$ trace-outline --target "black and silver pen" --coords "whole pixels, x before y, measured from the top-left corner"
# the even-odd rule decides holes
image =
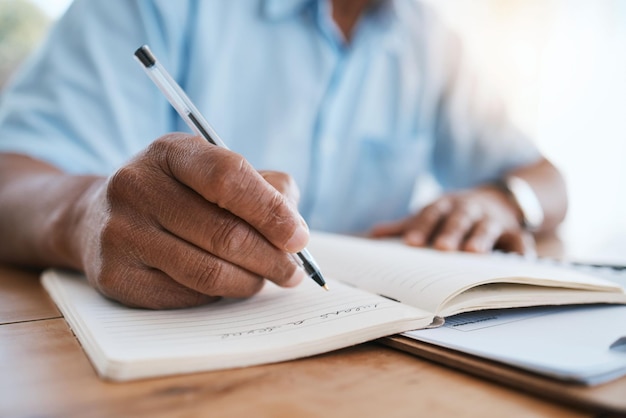
[[[149,77],[156,85],[166,97],[182,118],[194,132],[213,144],[228,149],[226,145],[208,123],[175,80],[169,74],[152,53],[147,45],[143,45],[135,51],[134,56]],[[325,289],[329,289],[323,277],[319,268],[311,255],[306,248],[292,256],[294,260],[304,269],[308,276]]]

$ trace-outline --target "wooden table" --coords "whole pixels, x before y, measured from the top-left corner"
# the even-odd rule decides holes
[[[110,383],[99,379],[70,329],[39,283],[38,273],[0,266],[0,417],[176,417],[210,416],[229,417],[404,417],[579,417],[591,415],[502,387],[374,343],[370,343],[311,358],[271,365],[123,383]]]

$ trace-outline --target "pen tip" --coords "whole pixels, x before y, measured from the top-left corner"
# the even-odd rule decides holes
[[[327,291],[329,291],[329,288],[327,284],[324,284],[322,287]]]

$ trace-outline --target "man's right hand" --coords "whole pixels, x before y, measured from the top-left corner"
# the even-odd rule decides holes
[[[131,306],[154,308],[170,308],[192,306],[209,302],[219,297],[247,297],[259,291],[266,278],[282,286],[296,286],[306,275],[287,253],[300,251],[308,242],[308,231],[294,204],[297,194],[293,181],[285,174],[273,172],[258,173],[238,154],[210,144],[201,138],[183,134],[170,134],[159,139],[108,179],[95,178],[64,214],[65,238],[72,241],[70,256],[73,266],[84,270],[91,284],[106,296]]]

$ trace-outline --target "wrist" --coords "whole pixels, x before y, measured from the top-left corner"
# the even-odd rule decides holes
[[[95,203],[100,199],[101,191],[105,182],[105,178],[89,176],[68,176],[64,186],[66,191],[64,204],[60,204],[56,214],[51,216],[49,239],[47,243],[47,250],[58,264],[79,270],[84,270],[85,254],[89,251],[91,239],[89,238],[98,228],[98,223],[92,214]]]
[[[496,184],[504,193],[509,201],[515,208],[521,226],[528,231],[533,232],[540,230],[544,222],[544,212],[540,201],[531,185],[527,181],[520,177],[516,176],[506,176]]]

